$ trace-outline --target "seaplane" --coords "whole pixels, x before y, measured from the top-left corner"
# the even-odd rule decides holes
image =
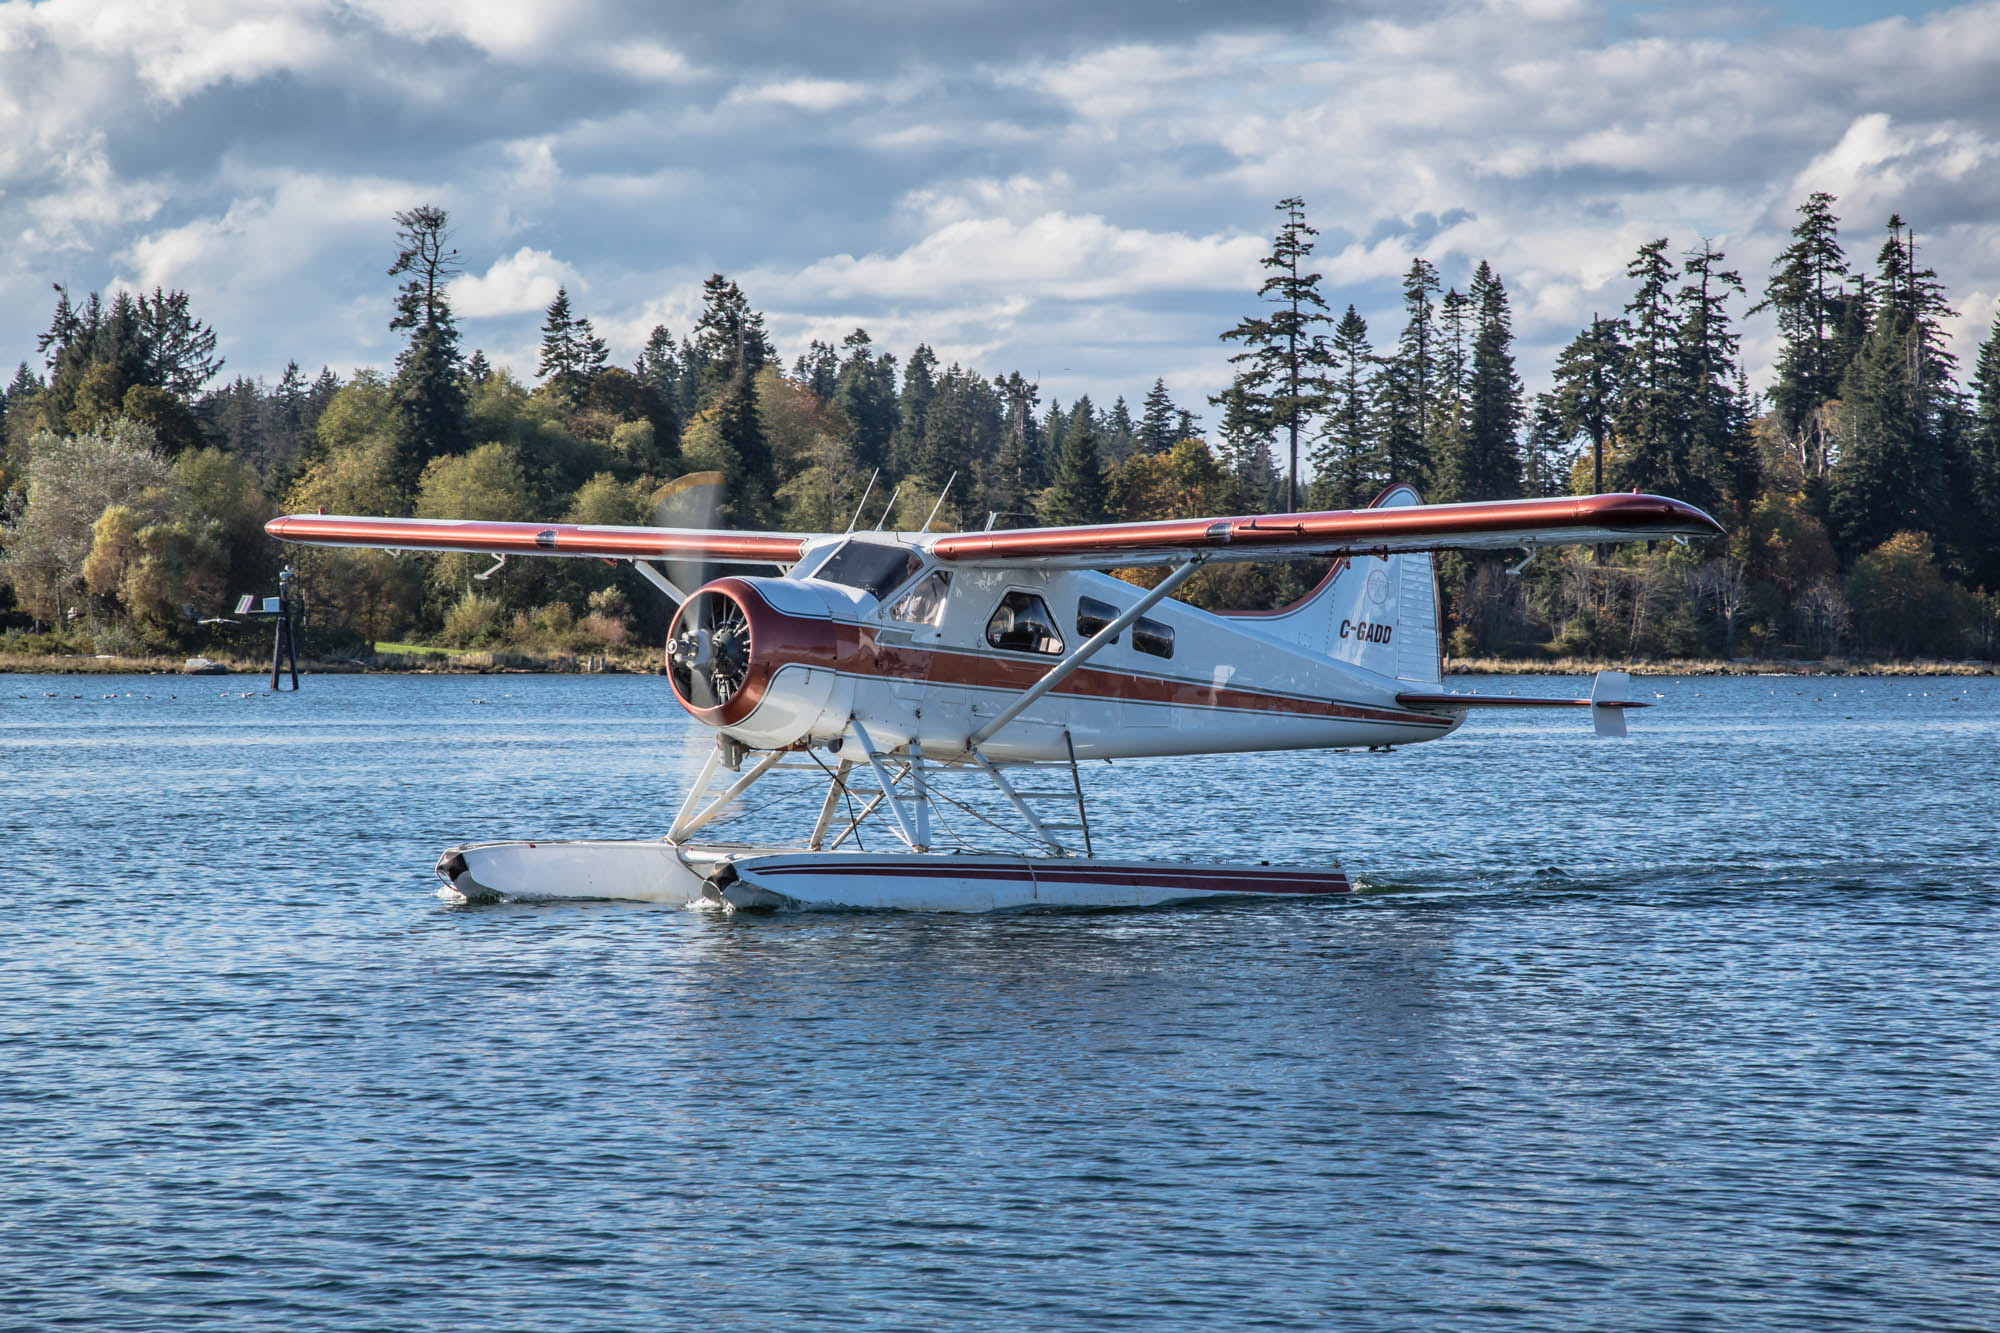
[[[273,538],[305,545],[623,561],[674,603],[663,668],[677,703],[714,738],[665,835],[651,840],[491,841],[448,848],[436,867],[451,900],[636,899],[729,909],[842,908],[969,912],[1016,909],[1135,907],[1240,894],[1291,898],[1345,894],[1353,887],[1340,865],[1126,859],[1097,852],[1081,772],[1092,761],[1291,750],[1386,750],[1450,736],[1476,708],[1586,708],[1599,735],[1625,735],[1630,685],[1623,672],[1600,672],[1588,698],[1475,695],[1443,689],[1435,553],[1453,550],[1534,552],[1546,546],[1711,538],[1722,530],[1705,512],[1678,500],[1640,493],[1426,505],[1409,485],[1394,485],[1364,509],[984,531],[794,533],[296,514],[266,524]],[[1326,576],[1300,600],[1274,611],[1215,612],[1172,595],[1211,562],[1332,560]],[[826,787],[808,831],[794,840],[710,841],[700,835],[741,809],[747,791],[788,771]],[[695,581],[713,567],[753,570]]]

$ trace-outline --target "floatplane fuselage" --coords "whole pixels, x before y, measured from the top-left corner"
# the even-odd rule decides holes
[[[1713,535],[1719,528],[1697,509],[1656,496],[1620,495],[1425,507],[1409,487],[1392,487],[1368,510],[976,533],[806,535],[298,515],[271,521],[273,536],[314,544],[625,559],[679,605],[668,636],[666,669],[677,700],[718,742],[664,839],[644,842],[486,843],[449,849],[439,864],[450,893],[465,897],[639,897],[740,907],[810,904],[970,911],[1033,905],[1138,905],[1225,893],[1320,894],[1349,890],[1339,867],[1124,861],[1094,855],[1077,764],[1084,760],[1308,749],[1388,748],[1437,739],[1457,729],[1473,706],[1586,706],[1602,732],[1623,734],[1623,677],[1601,676],[1590,699],[1500,699],[1443,692],[1433,552]],[[1271,613],[1216,613],[1171,596],[1210,560],[1331,558],[1328,575],[1298,603]],[[828,786],[812,833],[793,847],[697,842],[761,778],[784,769],[814,771]],[[931,814],[941,775],[978,772],[1016,823],[1009,846],[944,848]],[[686,590],[673,577],[688,559],[778,566],[778,576],[725,576]],[[895,851],[859,851],[861,827],[872,819],[895,838]],[[1074,819],[1056,820],[1036,803],[1072,793]],[[1151,587],[1109,575],[1106,569],[1158,570]],[[1037,767],[1063,777],[1054,789],[1019,785]]]

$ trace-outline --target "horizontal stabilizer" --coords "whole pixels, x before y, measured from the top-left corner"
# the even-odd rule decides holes
[[[1648,707],[1648,703],[1628,698],[1629,674],[1621,671],[1602,671],[1596,675],[1591,696],[1587,698],[1483,695],[1435,692],[1401,692],[1396,697],[1398,703],[1406,707],[1463,711],[1481,708],[1589,708],[1597,735],[1621,737],[1628,735],[1624,715],[1626,710]]]

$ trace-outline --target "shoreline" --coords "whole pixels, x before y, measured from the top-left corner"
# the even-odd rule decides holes
[[[1565,658],[1548,661],[1485,657],[1444,660],[1444,675],[1531,675],[1590,676],[1601,670],[1623,670],[1635,676],[1968,677],[2000,675],[2000,662],[1919,660],[1876,662],[1841,659],[1674,659],[1638,662],[1615,662]],[[495,674],[662,674],[656,654],[637,657],[538,655],[526,652],[381,652],[368,659],[327,659],[300,662],[300,674],[490,675]],[[0,675],[187,675],[191,680],[209,674],[248,678],[269,677],[269,662],[214,658],[229,669],[224,673],[189,673],[183,670],[186,658],[163,656],[127,657],[0,653]]]

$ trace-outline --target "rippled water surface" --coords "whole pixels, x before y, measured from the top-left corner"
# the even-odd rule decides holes
[[[443,845],[481,837],[658,834],[704,745],[655,678],[321,678],[293,698],[230,680],[10,677],[0,694],[0,1327],[361,1329],[974,1328],[1990,1329],[2000,1325],[2000,681],[1739,679],[1641,682],[1662,696],[1626,742],[1597,741],[1577,718],[1482,716],[1449,740],[1400,752],[1091,765],[1094,822],[1117,852],[1341,860],[1370,890],[1350,900],[978,918],[804,913],[737,918],[626,904],[453,908],[435,899],[429,867]],[[1567,693],[1575,681],[1454,681],[1456,687]]]

